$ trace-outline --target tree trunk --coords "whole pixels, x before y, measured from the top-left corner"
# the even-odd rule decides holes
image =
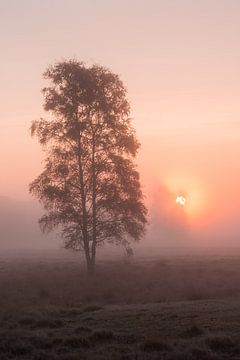
[[[86,256],[87,268],[87,273],[89,277],[92,277],[95,273],[95,259],[90,259],[87,257]]]
[[[95,167],[95,135],[93,132],[92,147],[92,207],[93,211],[92,216],[92,222],[93,230],[92,237],[91,256],[91,260],[93,268],[95,268],[96,248],[97,235],[96,226],[97,209],[96,204],[96,195],[97,197],[96,191],[96,187],[97,181]]]
[[[82,216],[82,227],[83,241],[84,249],[87,265],[87,271],[89,275],[93,273],[92,268],[92,264],[90,251],[89,246],[89,241],[87,224],[87,220],[86,199],[86,195],[84,189],[84,176],[83,172],[82,155],[81,138],[79,124],[78,119],[77,117],[78,133],[78,140],[77,138],[78,151],[77,155],[78,161],[78,171],[79,175],[80,191],[81,196]]]

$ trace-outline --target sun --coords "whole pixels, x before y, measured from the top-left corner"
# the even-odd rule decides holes
[[[166,187],[171,195],[171,202],[175,209],[179,213],[183,212],[191,221],[197,222],[201,219],[206,216],[206,212],[208,211],[209,203],[207,200],[210,195],[209,190],[207,184],[203,180],[189,175],[185,176],[176,174],[164,178],[164,183]]]
[[[186,198],[184,196],[180,195],[176,197],[176,203],[181,206],[184,206],[186,203]]]

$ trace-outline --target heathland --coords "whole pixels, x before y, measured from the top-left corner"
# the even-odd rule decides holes
[[[99,261],[96,275],[89,280],[77,255],[56,255],[48,253],[37,256],[0,256],[0,359],[32,359],[41,360],[58,359],[63,360],[94,359],[135,359],[202,360],[240,359],[240,256],[209,256],[205,255],[142,257],[130,259],[124,258],[111,261],[107,259]]]

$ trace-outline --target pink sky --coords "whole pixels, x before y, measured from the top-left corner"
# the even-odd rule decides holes
[[[240,57],[240,2],[236,0],[215,0],[125,1],[97,0],[93,2],[82,1],[44,0],[40,2],[31,0],[15,1],[2,0],[0,4],[0,44],[1,50],[0,65],[0,164],[1,168],[0,185],[0,195],[21,199],[29,199],[27,184],[40,172],[42,155],[38,143],[30,138],[28,130],[31,120],[43,116],[41,88],[45,85],[41,76],[47,65],[57,60],[74,57],[91,64],[95,62],[108,67],[119,74],[128,89],[135,127],[142,146],[138,161],[147,200],[150,206],[155,200],[159,188],[165,187],[174,199],[178,192],[184,192],[189,199],[186,211],[194,226],[208,226],[209,232],[214,230],[238,233],[238,217],[240,210],[240,107],[239,103],[240,93],[239,69]]]

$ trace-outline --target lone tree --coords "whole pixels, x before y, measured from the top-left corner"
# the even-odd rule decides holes
[[[41,119],[33,122],[31,126],[31,134],[37,136],[46,153],[45,165],[43,171],[30,185],[30,193],[37,197],[44,207],[47,213],[38,221],[43,231],[49,231],[58,228],[65,244],[65,248],[84,251],[89,275],[94,272],[97,248],[107,242],[124,245],[129,250],[130,240],[140,240],[145,230],[147,210],[144,204],[138,173],[133,161],[139,147],[129,116],[130,107],[126,97],[126,90],[117,75],[103,67],[95,65],[87,68],[82,62],[71,60],[57,63],[49,67],[44,74],[44,78],[50,82],[49,87],[43,88],[44,100],[44,109],[51,114],[50,119]]]

